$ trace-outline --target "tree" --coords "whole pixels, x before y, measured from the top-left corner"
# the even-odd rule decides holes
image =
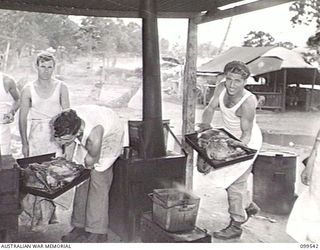
[[[276,45],[274,43],[275,39],[268,33],[266,33],[262,31],[250,31],[244,38],[243,46],[248,47],[259,47],[268,46],[272,46]]]
[[[166,39],[165,38],[161,38],[160,41],[160,50],[162,54],[168,54],[170,46],[170,42]]]
[[[1,43],[0,44],[2,51],[6,47],[7,52],[14,55],[17,58],[16,63],[18,67],[20,63],[20,58],[24,49],[28,46],[32,46],[43,47],[49,44],[49,42],[47,38],[40,33],[38,24],[35,19],[35,13],[23,12],[12,11],[2,10],[0,14]]]
[[[225,33],[224,37],[218,50],[218,54],[219,54],[223,51],[225,44],[226,41],[231,28],[231,24],[232,24],[233,17],[232,16],[229,20],[226,32]]]
[[[306,24],[308,25],[314,21],[316,22],[317,28],[320,28],[320,1],[318,0],[300,0],[293,3],[292,3],[289,9],[290,11],[294,13],[294,15],[291,19],[292,24]]]
[[[320,66],[320,34],[319,30],[320,26],[320,0],[300,0],[294,2],[290,7],[290,11],[294,13],[294,15],[291,19],[291,21],[294,25],[299,24],[303,24],[308,25],[315,21],[317,29],[314,35],[308,38],[307,43],[308,47],[316,51],[316,53],[309,52],[304,55],[305,60],[312,62],[317,61]]]
[[[77,44],[80,49],[85,50],[88,48],[88,44],[92,44],[92,49],[97,52],[101,52],[104,51],[109,54],[120,53],[132,53],[137,52],[141,54],[141,49],[142,45],[141,38],[141,28],[138,24],[131,22],[125,26],[123,20],[119,19],[114,20],[109,18],[87,17],[82,20],[79,30],[75,35]]]
[[[186,52],[186,48],[185,45],[183,45],[177,42],[175,42],[172,46],[171,51],[170,49],[169,55],[173,57],[178,59],[180,62],[184,62]]]
[[[125,31],[127,32],[129,39],[127,42],[129,42],[130,46],[129,47],[129,53],[134,54],[137,56],[141,56],[142,54],[142,28],[139,24],[132,22],[131,22],[127,24],[126,27]]]
[[[77,25],[70,20],[67,16],[61,15],[56,15],[40,13],[22,12],[16,11],[0,10],[0,20],[1,36],[0,45],[2,52],[4,48],[9,48],[9,51],[14,52],[17,57],[17,66],[19,65],[21,56],[25,50],[38,49],[45,49],[49,47],[57,48],[59,46],[69,47],[73,46],[72,33],[77,29]],[[71,36],[66,36],[66,34],[71,34]]]
[[[290,50],[295,48],[298,47],[291,42],[278,42],[274,45],[276,46],[283,47],[287,49],[291,49]]]
[[[219,50],[219,48],[218,48],[211,43],[213,42],[209,42],[205,43],[201,43],[198,47],[198,55],[201,57],[207,58],[212,57],[217,54],[218,54]]]
[[[128,53],[136,55],[141,55],[142,51],[142,47],[141,28],[138,24],[131,22],[126,25],[123,20],[97,17],[87,17],[82,20],[78,31],[74,36],[78,48],[85,53],[89,55],[98,54],[107,59],[107,60],[112,59],[112,65],[114,66],[120,54]]]
[[[59,45],[68,48],[74,47],[74,40],[72,39],[73,35],[78,31],[78,25],[72,21],[65,15],[53,15],[51,14],[37,13],[34,18],[39,28],[39,32],[45,37],[49,40],[49,46],[57,49]]]

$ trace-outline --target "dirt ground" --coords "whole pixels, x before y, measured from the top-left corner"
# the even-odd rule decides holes
[[[94,75],[80,73],[82,64],[79,62],[72,65],[68,68],[63,76],[60,76],[68,85],[70,93],[71,104],[76,105],[84,103],[97,103],[111,107],[119,114],[123,121],[141,119],[142,111],[141,103],[135,102],[134,107],[127,107],[127,104],[141,82],[141,79],[133,78],[125,78],[114,80],[111,76],[101,90],[95,84],[99,79],[99,75]],[[199,212],[197,220],[197,226],[207,230],[210,234],[215,231],[225,227],[229,221],[227,213],[227,202],[225,190],[216,190],[211,188],[210,181],[210,176],[204,176],[194,169],[193,192],[201,198]],[[318,119],[320,112],[294,112],[278,113],[267,111],[258,111],[257,120],[262,130],[269,133],[291,135],[313,136],[316,134],[319,124]],[[258,217],[254,217],[246,223],[242,237],[238,240],[224,241],[224,242],[259,243],[290,243],[295,242],[285,232],[288,215],[282,215],[272,214],[261,211]],[[14,240],[16,242],[59,242],[61,237],[71,229],[69,224],[72,207],[73,189],[64,195],[64,200],[68,203],[66,207],[58,206],[58,214],[59,224],[50,225],[46,232],[33,232],[24,227],[20,227],[19,233]],[[298,177],[303,167],[301,161],[310,151],[311,145],[300,145],[293,140],[292,143],[284,145],[280,143],[277,145],[264,143],[263,148],[265,150],[289,151],[297,154],[297,173],[296,192],[299,193],[302,187]],[[178,100],[173,101],[171,96],[163,95],[163,119],[170,119],[170,126],[176,135],[181,135],[181,127],[182,107]],[[15,123],[14,132],[13,151],[16,158],[21,158],[21,148],[17,124]],[[110,242],[121,242],[120,238],[110,231],[109,236]],[[198,106],[196,116],[198,121],[204,107]],[[219,120],[219,114],[217,114],[214,119],[213,123],[217,125],[221,124]],[[213,242],[222,242],[213,238]],[[29,75],[28,80],[33,79]]]

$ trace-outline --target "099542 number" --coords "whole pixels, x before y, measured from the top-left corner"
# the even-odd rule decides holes
[[[300,244],[300,248],[307,249],[318,249],[319,248],[318,244],[310,243],[308,244]]]

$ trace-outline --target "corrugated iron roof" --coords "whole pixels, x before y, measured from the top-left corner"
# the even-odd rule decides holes
[[[288,73],[287,78],[287,83],[313,83],[316,73],[316,84],[320,84],[319,80],[319,76],[317,68],[305,62],[302,56],[298,52],[281,47],[233,47],[231,48],[215,58],[199,67],[197,71],[203,73],[219,73],[223,72],[223,69],[226,64],[231,61],[236,60],[242,61],[247,64],[252,75],[261,75],[273,72],[279,72],[283,69],[287,69]]]

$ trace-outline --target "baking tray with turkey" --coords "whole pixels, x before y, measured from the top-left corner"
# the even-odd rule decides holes
[[[28,193],[50,199],[54,199],[90,177],[90,170],[84,168],[84,166],[67,160],[61,157],[56,158],[54,153],[52,154],[48,154],[18,159],[16,160],[21,170],[21,178],[20,190],[24,193]]]
[[[223,128],[212,128],[204,131],[200,133],[197,132],[185,135],[186,142],[195,150],[197,151],[199,156],[207,163],[212,167],[216,169],[252,159],[256,155],[257,150],[244,146],[237,138]]]

